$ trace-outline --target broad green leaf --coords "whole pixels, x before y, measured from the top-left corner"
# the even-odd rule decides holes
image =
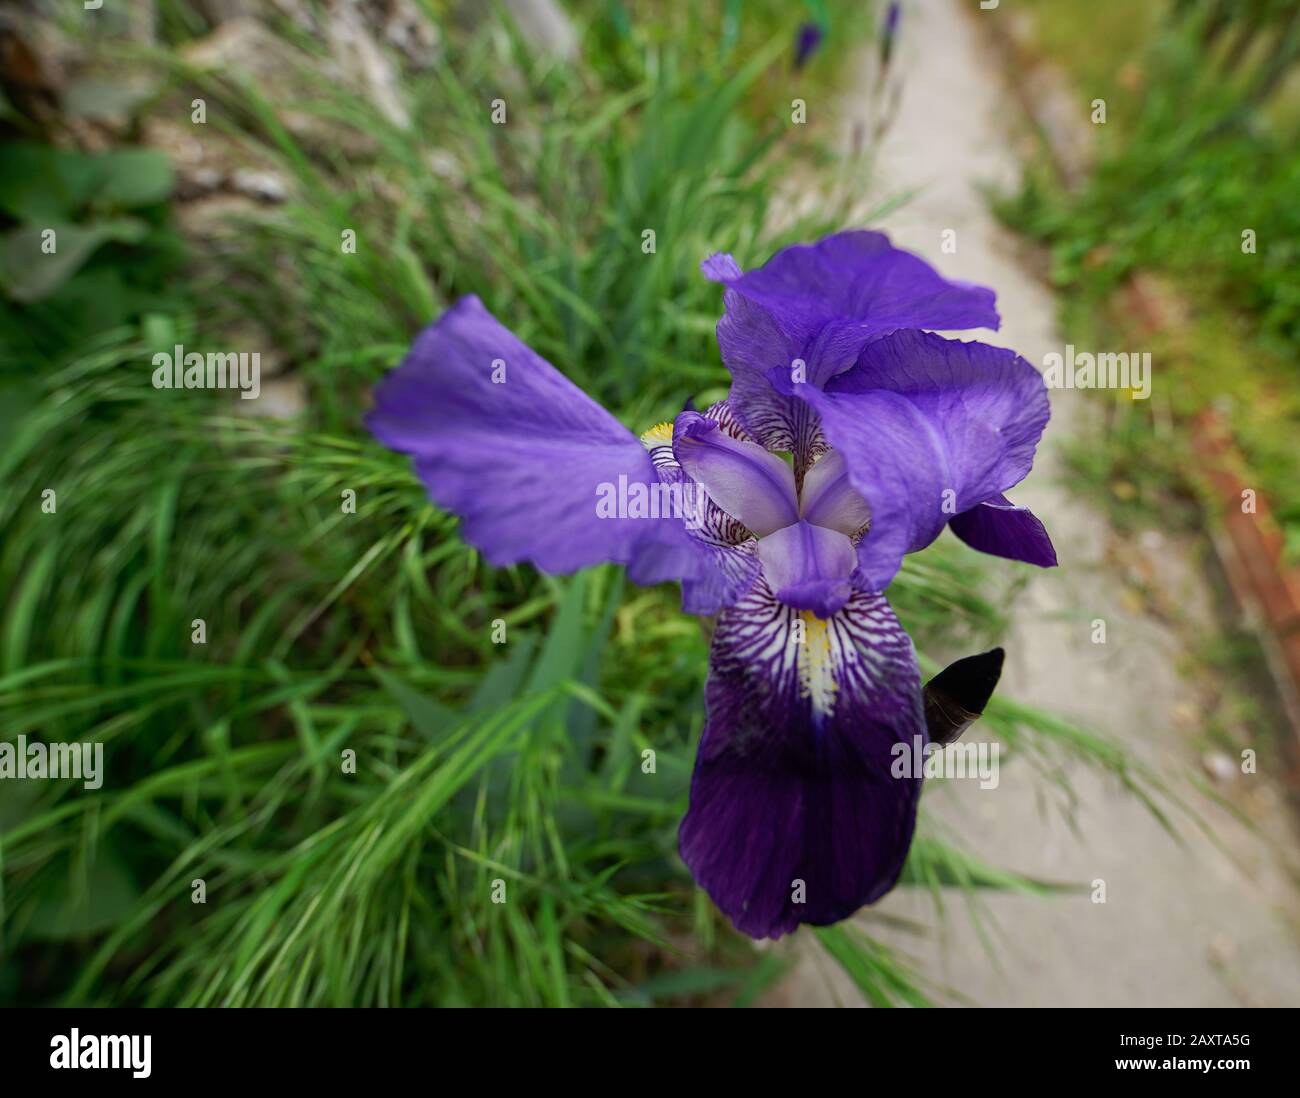
[[[32,938],[55,940],[85,938],[113,927],[130,913],[138,897],[138,892],[124,868],[107,850],[101,849],[98,860],[87,872],[83,882],[62,878],[45,893],[27,929]]]
[[[414,728],[424,737],[431,740],[438,738],[456,722],[456,714],[452,709],[414,689],[391,672],[376,666],[372,670],[374,675],[404,711]]]
[[[100,246],[108,242],[137,243],[148,234],[147,223],[135,219],[123,218],[84,225],[64,224],[42,226],[28,225],[14,229],[0,238],[0,280],[11,297],[25,304],[46,298],[71,278]],[[48,239],[55,250],[48,253],[42,249]],[[48,231],[55,233],[52,237],[45,237]]]

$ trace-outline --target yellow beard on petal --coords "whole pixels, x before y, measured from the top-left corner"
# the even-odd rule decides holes
[[[673,438],[673,425],[671,421],[664,421],[641,434],[640,439],[647,448],[652,449],[658,446],[671,446]]]
[[[797,613],[804,626],[804,643],[797,645],[797,664],[800,686],[800,696],[810,698],[814,712],[827,717],[833,713],[838,685],[834,676],[834,658],[829,621],[817,617],[812,611],[802,610]]]

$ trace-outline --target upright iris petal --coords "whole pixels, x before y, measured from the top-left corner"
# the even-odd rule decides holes
[[[872,514],[871,528],[859,546],[859,561],[867,582],[880,591],[892,580],[904,555],[929,545],[953,516],[999,496],[1029,473],[1036,445],[1050,415],[1046,391],[1038,371],[1010,351],[983,344],[944,339],[934,334],[909,330],[895,333],[866,344],[853,368],[833,379],[824,391],[802,385],[797,394],[817,411],[825,437],[843,456],[850,480],[866,500]]]
[[[818,433],[817,417],[789,393],[791,384],[805,383],[819,388],[853,365],[865,342],[901,328],[956,330],[1000,325],[991,289],[944,279],[919,257],[893,247],[882,233],[858,231],[832,235],[812,245],[795,245],[779,251],[763,267],[744,273],[730,255],[716,254],[701,266],[706,276],[725,285],[725,314],[716,329],[723,359],[733,378],[730,404],[741,423],[762,445],[794,453],[797,478],[826,446]]]
[[[920,771],[894,776],[895,747],[924,743],[927,727],[915,652],[883,595],[905,554],[927,546],[950,521],[956,535],[982,551],[1048,566],[1056,557],[1042,522],[1003,494],[1026,475],[1049,414],[1045,388],[1035,370],[1009,350],[941,338],[924,330],[998,326],[992,291],[948,280],[877,233],[852,232],[785,249],[756,271],[744,273],[730,256],[716,254],[703,263],[705,275],[727,286],[718,339],[733,381],[729,398],[700,413],[689,411],[636,437],[498,323],[476,298],[464,298],[419,336],[406,359],[378,388],[368,426],[390,448],[411,454],[433,500],[462,516],[464,535],[496,564],[529,561],[548,571],[567,571],[603,560],[624,562],[637,583],[680,578],[686,612],[717,615],[706,692],[707,716],[680,836],[681,857],[724,913],[745,933],[764,938],[844,918],[892,888],[908,853],[921,783]],[[944,718],[952,735],[979,714],[977,708]]]

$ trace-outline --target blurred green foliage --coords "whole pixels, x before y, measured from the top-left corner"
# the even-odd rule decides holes
[[[1229,4],[1206,0],[1149,5],[1129,35],[1095,35],[1095,47],[1081,52],[1070,44],[1085,22],[1119,20],[1132,6],[1105,0],[1093,6],[1034,4],[1035,40],[1074,77],[1083,99],[1107,98],[1109,120],[1099,130],[1099,157],[1092,176],[1076,194],[1061,187],[1046,163],[1027,173],[1021,192],[1000,203],[1004,218],[1050,246],[1050,279],[1070,303],[1074,322],[1087,322],[1101,340],[1124,340],[1133,322],[1114,310],[1116,294],[1137,271],[1159,272],[1191,304],[1184,331],[1156,337],[1156,404],[1185,417],[1213,404],[1225,414],[1300,561],[1300,386],[1295,367],[1300,348],[1300,102],[1300,5],[1292,0]],[[1152,410],[1121,399],[1107,452],[1079,456],[1103,481],[1137,485],[1129,507],[1156,508],[1190,469],[1184,450],[1151,430]]]
[[[164,203],[172,187],[172,172],[167,157],[151,150],[127,148],[91,155],[31,141],[13,140],[0,146],[0,215],[10,226],[0,231],[0,344],[7,352],[0,366],[5,376],[20,372],[18,362],[55,362],[96,333],[117,326],[149,310],[165,307],[169,281],[181,266],[182,243],[168,228]]]

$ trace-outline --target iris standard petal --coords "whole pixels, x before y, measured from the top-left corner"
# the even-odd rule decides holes
[[[883,896],[896,882],[911,842],[921,781],[919,766],[906,777],[893,777],[897,745],[925,743],[920,680],[912,645],[882,594],[855,593],[840,611],[826,622],[781,604],[761,579],[737,605],[721,613],[713,640],[706,696],[708,715],[692,779],[690,806],[679,832],[680,853],[697,881],[739,930],[755,938],[778,937],[805,923],[826,926]]]
[[[679,413],[674,425],[673,452],[683,470],[706,490],[709,497],[725,512],[738,520],[759,537],[795,522],[799,517],[793,471],[781,458],[755,443],[738,439],[722,431],[717,422],[693,411]]]
[[[716,329],[723,359],[733,378],[727,402],[749,435],[767,449],[794,453],[797,472],[801,470],[826,449],[815,413],[805,404],[780,387],[797,369],[804,371],[807,361],[779,328],[774,318],[763,308],[729,289],[724,296],[726,310]],[[852,358],[841,367],[851,365]]]
[[[637,437],[499,323],[473,295],[461,299],[419,335],[402,364],[379,384],[366,426],[387,447],[414,455],[416,469],[435,503],[461,516],[463,535],[495,565],[528,561],[547,571],[564,573],[605,560],[625,563],[634,582],[648,583],[707,574],[710,565],[678,516],[634,517],[654,508],[651,493],[660,485],[649,455]]]
[[[954,330],[984,327],[996,329],[1000,323],[992,289],[945,278],[918,256],[893,246],[884,233],[861,230],[832,234],[815,243],[795,245],[779,250],[760,268],[735,275],[713,256],[705,272],[772,315],[780,329],[800,344],[806,344],[828,320],[851,320],[865,323],[878,333],[904,328]]]
[[[865,342],[901,328],[953,330],[1000,325],[993,292],[986,288],[946,279],[917,256],[894,247],[883,233],[856,231],[832,235],[814,244],[782,248],[762,268],[743,273],[732,257],[718,252],[701,265],[706,276],[725,285],[725,313],[716,330],[723,359],[734,379],[729,400],[739,419],[762,446],[794,453],[797,477],[821,451],[815,418],[789,392],[789,384],[801,382],[821,387],[852,364]]]
[[[841,608],[852,593],[850,578],[856,566],[856,557],[852,543],[846,535],[835,530],[800,521],[759,539],[757,552],[768,587],[779,601],[796,609],[812,611],[819,618],[828,618]]]
[[[904,555],[928,546],[949,519],[1013,486],[1029,472],[1036,446],[1050,414],[1045,386],[1037,370],[1009,350],[978,343],[948,340],[924,331],[899,331],[866,345],[854,368],[832,380],[825,392],[806,385],[798,392],[818,413],[829,444],[844,455],[851,482],[871,508],[871,527],[857,548],[864,581],[874,590],[883,590],[894,577]]]
[[[949,524],[954,534],[971,547],[988,554],[1045,567],[1054,567],[1058,563],[1055,549],[1043,524],[1028,508],[1014,506],[1004,495],[999,495],[953,517]]]

